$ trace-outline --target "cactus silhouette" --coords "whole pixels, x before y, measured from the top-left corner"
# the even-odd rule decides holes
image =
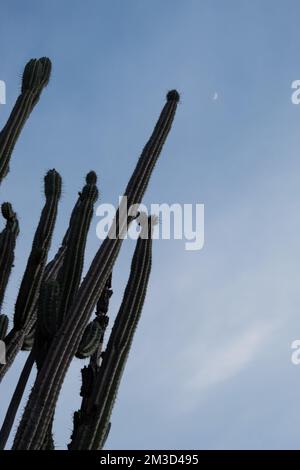
[[[69,448],[73,450],[94,449],[101,449],[105,442],[110,425],[110,419],[113,406],[132,341],[140,316],[144,302],[151,268],[152,250],[152,231],[156,221],[155,216],[141,220],[142,231],[137,243],[132,262],[130,276],[125,291],[122,303],[114,324],[104,355],[102,364],[94,374],[83,374],[83,381],[82,394],[86,395],[86,400],[82,402],[82,408],[74,415],[74,428]]]
[[[6,124],[0,134],[0,184],[9,171],[9,163],[15,144],[25,123],[39,99],[43,88],[48,84],[51,72],[51,61],[47,58],[44,57],[39,59],[33,59],[28,62],[24,70],[22,82],[21,93],[17,100],[9,118]]]
[[[23,277],[15,306],[14,317],[14,325],[12,329],[5,338],[7,354],[6,359],[6,364],[0,366],[0,382],[12,363],[16,355],[22,346],[26,335],[30,330],[35,319],[35,308],[39,293],[40,286],[43,276],[48,253],[50,246],[56,218],[58,205],[61,193],[61,176],[54,170],[50,170],[46,175],[44,179],[44,188],[46,200],[34,238],[31,251]]]
[[[1,310],[2,303],[14,260],[14,253],[16,242],[17,237],[19,233],[19,226],[16,214],[15,214],[10,203],[3,203],[1,208],[3,217],[6,221],[6,225],[4,229],[0,235],[0,308]]]
[[[35,360],[39,371],[52,339],[62,322],[63,317],[61,311],[65,304],[60,301],[61,297],[65,300],[64,291],[60,289],[59,282],[56,277],[63,278],[62,274],[69,273],[65,270],[73,266],[72,277],[74,282],[77,266],[77,285],[81,274],[84,258],[84,251],[86,238],[92,215],[92,208],[97,196],[97,189],[95,185],[97,178],[95,172],[89,172],[86,177],[86,184],[79,196],[71,215],[68,229],[57,254],[51,262],[47,265],[39,293],[39,304],[34,313],[34,318],[37,318],[38,329],[36,333],[36,322],[32,323],[31,329],[25,337],[22,348],[24,350],[31,350],[35,344],[35,348],[29,356],[25,364],[5,418],[0,434],[0,449],[4,448],[27,383]],[[67,286],[69,292],[71,283]],[[48,435],[48,445],[51,440]],[[75,257],[78,262],[74,263]]]
[[[5,338],[8,327],[8,323],[9,321],[7,316],[3,314],[1,314],[0,317],[0,340],[3,340]]]
[[[38,450],[55,448],[52,429],[58,397],[70,364],[75,356],[80,359],[89,359],[89,365],[82,368],[81,409],[74,413],[74,425],[69,449],[99,449],[103,447],[111,427],[110,420],[115,399],[144,302],[151,268],[152,250],[152,233],[156,217],[140,214],[138,210],[155,166],[172,125],[180,95],[175,89],[167,93],[166,101],[150,138],[144,148],[128,183],[108,235],[97,251],[84,277],[82,275],[87,237],[93,214],[93,208],[98,196],[96,172],[92,171],[87,174],[85,185],[79,194],[70,217],[69,225],[57,253],[51,261],[47,260],[56,218],[61,191],[61,176],[53,169],[45,175],[45,201],[15,305],[12,327],[8,334],[8,316],[0,314],[0,337],[5,340],[7,351],[7,363],[0,366],[0,382],[20,350],[29,352],[3,423],[0,433],[0,450],[5,447],[31,371],[36,364],[36,377],[14,439],[13,449]],[[21,92],[6,125],[0,134],[0,183],[8,172],[11,155],[21,130],[49,80],[52,65],[48,58],[30,60],[24,70]],[[141,226],[141,231],[132,260],[130,275],[120,308],[106,346],[104,340],[108,322],[108,308],[111,295],[112,271],[128,228],[135,219]],[[17,216],[9,203],[3,203],[2,214],[7,223],[0,235],[0,307],[4,299],[5,291],[13,265],[16,241],[19,231]],[[95,317],[91,319],[95,307]]]

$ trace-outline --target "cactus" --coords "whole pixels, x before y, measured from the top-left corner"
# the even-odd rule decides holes
[[[56,281],[46,283],[45,288],[41,291],[40,298],[40,310],[38,318],[41,317],[38,322],[40,326],[37,331],[36,335],[35,354],[38,371],[41,369],[53,338],[61,325],[78,289],[82,273],[84,258],[84,254],[87,236],[93,213],[93,208],[98,196],[98,190],[96,186],[97,176],[95,172],[91,171],[86,175],[86,184],[83,189],[79,194],[79,203],[71,214],[67,245],[62,265],[58,273]],[[81,345],[81,349],[78,354],[84,358],[94,343],[94,347],[89,354],[93,353],[101,334],[100,325],[95,324],[88,329],[88,326]],[[44,449],[52,449],[54,446],[52,432],[52,428],[54,412],[41,448]]]
[[[58,330],[60,325],[59,314],[59,306],[60,294],[59,283],[55,280],[50,280],[42,285],[40,292],[39,300],[38,321],[39,331],[43,339],[50,340],[54,337],[55,334]]]
[[[40,370],[52,339],[62,322],[63,318],[62,305],[61,298],[67,299],[65,294],[60,288],[59,280],[63,280],[63,276],[68,268],[73,280],[73,287],[75,292],[77,288],[82,270],[83,265],[86,237],[90,224],[93,211],[93,205],[97,197],[98,193],[96,186],[97,177],[95,172],[91,171],[86,176],[86,184],[81,192],[73,210],[71,216],[68,229],[63,239],[61,247],[55,257],[46,267],[40,291],[39,302],[38,328],[36,333],[35,323],[32,323],[30,331],[26,334],[22,348],[24,350],[31,350],[35,341],[35,347],[34,356],[38,370]],[[24,367],[27,373],[24,372],[22,385],[19,386],[19,391],[13,398],[13,403],[12,407],[14,414],[13,418],[10,417],[7,422],[12,426],[15,415],[21,399],[21,386],[24,393],[26,383],[23,382],[29,378],[28,367],[27,362]],[[3,434],[2,442],[4,446],[11,427],[8,431],[7,425],[4,432],[0,431],[0,443],[1,441],[1,434]],[[50,434],[52,434],[50,428],[47,437],[43,446],[49,447],[52,440]],[[77,272],[72,264],[73,262],[77,267]],[[74,263],[75,257],[77,258],[77,264]],[[71,282],[66,286],[70,288]],[[34,314],[38,313],[34,310]]]
[[[7,202],[2,204],[1,209],[3,217],[6,221],[6,225],[4,229],[0,235],[0,309],[3,302],[5,292],[11,271],[13,265],[14,259],[14,253],[16,242],[17,237],[19,233],[19,226],[16,214],[13,210],[10,203]]]
[[[85,329],[76,354],[76,358],[84,359],[92,356],[96,351],[102,336],[103,332],[102,328],[97,318],[92,321],[87,325]]]
[[[6,364],[0,365],[0,382],[12,363],[16,355],[21,348],[25,350],[31,348],[34,340],[35,306],[38,298],[40,286],[43,276],[48,253],[50,246],[56,218],[58,204],[61,194],[61,176],[54,170],[49,170],[45,176],[44,181],[44,188],[46,200],[34,238],[31,251],[23,277],[20,288],[15,307],[14,318],[14,326],[10,332],[5,338],[6,348]],[[2,447],[4,447],[27,382],[34,361],[34,357],[32,353],[26,362],[6,416],[0,436],[0,440]],[[11,208],[7,205],[2,210],[4,216],[12,213]],[[14,225],[17,225],[14,220]]]
[[[88,393],[88,398],[83,402],[74,424],[72,439],[68,449],[74,450],[91,449],[101,449],[106,441],[110,426],[110,419],[113,406],[132,341],[141,313],[145,298],[151,268],[152,234],[153,228],[157,221],[154,216],[147,219],[141,218],[142,230],[137,243],[132,262],[130,276],[124,293],[123,300],[105,351],[102,364],[92,378]]]
[[[65,321],[54,339],[50,348],[44,365],[38,375],[27,404],[14,441],[13,449],[39,449],[43,443],[58,397],[63,381],[69,366],[78,348],[86,324],[111,272],[119,252],[127,226],[132,217],[127,213],[123,214],[118,209],[113,226],[116,230],[117,238],[111,239],[109,235],[103,242],[94,258],[88,271],[79,289]],[[170,129],[176,110],[179,97],[178,92],[169,92],[167,96],[167,102],[164,107],[150,139],[144,149],[134,172],[126,189],[125,194],[130,202],[130,206],[140,204],[150,178],[151,174]]]
[[[24,328],[31,318],[33,307],[37,298],[48,254],[57,213],[57,208],[61,193],[61,176],[54,170],[50,170],[46,175],[44,188],[45,192],[46,202],[42,212],[39,224],[34,237],[32,248],[25,271],[15,306],[14,321],[14,328],[17,330]]]
[[[144,148],[125,190],[124,197],[118,209],[108,237],[103,241],[83,279],[82,272],[87,236],[93,213],[93,207],[98,195],[96,173],[90,172],[86,177],[86,183],[78,198],[71,215],[69,225],[58,252],[52,260],[46,265],[61,191],[61,178],[55,170],[49,171],[45,178],[45,193],[46,199],[15,305],[13,329],[6,335],[8,318],[0,314],[0,333],[4,337],[7,348],[7,365],[0,365],[0,381],[20,350],[30,351],[13,396],[0,433],[0,448],[4,448],[34,362],[37,366],[37,375],[14,440],[13,449],[55,449],[52,428],[56,404],[67,370],[74,357],[89,358],[89,364],[82,369],[82,402],[80,411],[74,413],[74,428],[69,449],[97,449],[103,447],[111,426],[110,419],[114,402],[144,301],[151,267],[152,231],[154,220],[143,217],[137,212],[161,151],[172,125],[179,99],[178,91],[168,91],[166,102],[148,142]],[[48,58],[30,60],[24,70],[21,93],[5,127],[0,134],[0,183],[7,174],[12,151],[22,128],[39,98],[50,77],[51,63]],[[104,335],[108,322],[108,306],[111,293],[111,274],[129,224],[138,216],[142,229],[133,257],[130,275],[121,306],[104,353]],[[19,230],[16,215],[9,204],[2,205],[2,213],[7,222],[0,236],[0,307],[12,267],[16,239]],[[96,315],[94,319],[90,319],[96,306]],[[123,209],[125,199],[129,209]]]
[[[84,254],[87,236],[93,213],[93,207],[98,195],[98,190],[96,186],[97,177],[94,172],[90,172],[86,177],[86,184],[79,196],[80,203],[77,204],[71,216],[68,232],[68,239],[62,264],[56,278],[48,281],[43,284],[40,294],[40,302],[38,318],[37,344],[36,353],[37,359],[39,358],[40,346],[43,350],[42,357],[46,354],[52,340],[59,329],[78,289],[82,273],[84,258]],[[44,361],[39,359],[37,363],[39,369]],[[87,331],[86,339],[89,334]]]
[[[70,234],[73,226],[75,217],[78,217],[78,209],[81,203],[81,192],[79,192],[79,196],[76,202],[71,215],[68,228],[64,236],[60,247],[58,251],[54,257],[46,266],[43,277],[42,284],[55,280],[63,264],[64,258],[67,250],[67,246],[70,238]],[[35,321],[31,327],[30,331],[25,337],[22,348],[24,350],[30,350],[32,346],[35,332]],[[94,181],[94,185],[96,183],[95,176],[95,172],[89,172],[86,177],[86,182],[90,183]],[[35,303],[33,317],[36,318],[37,314],[37,303]]]
[[[9,163],[14,147],[22,129],[27,119],[31,113],[34,107],[37,103],[43,89],[48,83],[51,72],[51,63],[49,59],[45,57],[38,59],[33,59],[28,62],[24,70],[22,81],[21,93],[17,100],[15,105],[7,122],[0,134],[0,184],[9,171]]]
[[[8,326],[9,321],[7,316],[3,314],[0,314],[0,340],[3,340],[5,337],[7,332]]]
[[[110,275],[107,281],[104,289],[97,303],[96,314],[96,318],[101,326],[102,334],[95,352],[90,357],[89,365],[84,367],[81,371],[82,379],[82,384],[80,392],[82,399],[81,410],[74,412],[73,420],[74,430],[80,426],[81,418],[84,414],[89,402],[89,399],[93,389],[95,378],[100,368],[101,359],[103,354],[102,352],[105,332],[108,325],[108,318],[107,314],[109,306],[109,301],[112,294],[111,284],[112,282],[112,275]]]
[[[46,200],[34,238],[31,251],[23,277],[15,306],[14,319],[14,326],[5,339],[6,347],[6,364],[0,366],[0,382],[16,356],[22,346],[25,338],[35,320],[34,314],[40,286],[43,276],[48,253],[50,246],[56,218],[58,204],[61,193],[61,176],[54,170],[49,170],[44,179],[44,188]]]
[[[65,255],[63,264],[58,274],[57,279],[60,287],[61,295],[60,306],[59,306],[61,321],[64,319],[73,301],[79,286],[83,267],[84,253],[87,235],[90,225],[93,212],[93,208],[98,196],[98,190],[96,186],[97,177],[95,172],[90,172],[86,178],[86,184],[80,195],[80,203],[76,212],[72,214],[72,218],[70,226],[70,234]]]
[[[58,202],[60,198],[61,190],[61,179],[59,174],[54,170],[50,170],[45,177],[45,192],[46,200],[34,238],[31,251],[23,277],[20,288],[15,307],[14,318],[14,329],[17,331],[23,329],[27,326],[31,319],[34,305],[38,295],[39,289],[43,274],[48,252],[50,245],[55,222],[57,211]]]
[[[0,432],[0,450],[4,450],[6,444],[12,428],[21,400],[24,394],[25,388],[32,370],[33,365],[35,360],[33,351],[32,350],[28,356],[19,378],[18,382],[12,397],[4,419]]]
[[[104,288],[97,303],[96,312],[96,317],[100,325],[102,330],[102,334],[96,350],[90,358],[90,362],[89,366],[95,369],[99,368],[101,359],[103,347],[105,331],[106,331],[109,321],[108,315],[107,315],[109,307],[109,302],[111,297],[113,293],[112,288],[112,272],[107,280]]]

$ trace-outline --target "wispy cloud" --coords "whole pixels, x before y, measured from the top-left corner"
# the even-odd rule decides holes
[[[187,352],[186,357],[187,362],[195,366],[192,375],[186,383],[186,387],[192,392],[198,392],[233,378],[247,367],[249,363],[255,359],[264,345],[268,340],[273,330],[273,325],[263,324],[254,324],[250,329],[243,331],[234,338],[211,346],[205,356],[200,351],[196,344]],[[195,365],[195,358],[199,359]]]

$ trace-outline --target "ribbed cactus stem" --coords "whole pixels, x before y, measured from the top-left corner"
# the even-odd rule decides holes
[[[54,438],[53,435],[52,430],[53,426],[54,416],[53,416],[48,430],[46,434],[46,436],[41,447],[41,450],[55,450]]]
[[[47,283],[50,280],[55,280],[63,264],[70,236],[71,227],[73,226],[73,222],[79,207],[81,203],[81,193],[79,193],[79,196],[72,211],[70,219],[69,225],[64,236],[60,247],[53,259],[49,262],[47,264],[45,268],[42,283],[43,284]],[[24,350],[30,350],[32,346],[35,332],[35,325],[34,323],[30,331],[26,336],[22,348]],[[38,306],[36,302],[34,309],[33,317],[37,317]],[[95,172],[91,172],[87,175],[86,180],[92,177],[94,181],[95,179],[93,176]]]
[[[1,209],[3,217],[6,221],[6,225],[4,229],[0,235],[0,310],[2,305],[5,293],[9,278],[12,268],[14,260],[14,252],[16,243],[16,239],[19,233],[19,226],[16,214],[13,210],[10,203],[7,202],[2,204]]]
[[[0,432],[0,450],[4,450],[6,444],[13,426],[16,415],[18,410],[29,378],[31,373],[34,362],[34,354],[32,350],[26,360],[13,395],[6,413]]]
[[[42,284],[40,291],[38,312],[36,330],[34,349],[35,349],[35,355],[38,371],[41,369],[50,344],[55,334],[58,330],[60,325],[59,309],[60,297],[60,292],[59,283],[55,280],[50,280]]]
[[[38,371],[40,371],[52,340],[61,325],[69,307],[73,300],[78,288],[81,278],[84,260],[84,254],[87,237],[93,213],[93,208],[98,196],[98,190],[96,184],[97,180],[97,176],[95,172],[91,171],[86,175],[86,184],[79,194],[79,202],[76,206],[71,215],[69,228],[67,236],[67,240],[63,239],[63,244],[66,243],[66,249],[61,267],[55,281],[52,280],[45,284],[40,296],[40,308],[35,348]],[[98,322],[96,321],[87,326],[86,330],[78,351],[78,357],[85,358],[93,354],[101,337],[101,328]],[[52,419],[43,442],[41,449],[50,449],[54,448],[52,429],[54,410],[52,414]]]
[[[152,258],[152,234],[153,228],[157,223],[157,218],[154,216],[148,219],[149,225],[143,225],[142,230],[141,237],[143,237],[143,232],[148,231],[149,238],[144,249],[144,253],[146,261],[141,276],[143,278],[140,285],[138,295],[132,299],[132,303],[129,307],[128,316],[131,317],[131,321],[127,322],[127,336],[125,333],[120,343],[119,354],[119,362],[115,372],[114,380],[111,383],[110,391],[107,397],[107,403],[104,410],[103,415],[101,420],[98,419],[94,429],[94,440],[91,444],[91,449],[102,449],[105,444],[111,425],[110,420],[113,408],[123,374],[131,347],[135,332],[139,322],[146,295],[147,287],[151,270]],[[97,390],[99,384],[96,380],[95,391],[99,405],[99,400],[100,394]],[[133,290],[129,287],[128,292],[124,294],[124,298],[133,294]],[[99,375],[100,378],[100,370]]]
[[[104,355],[103,361],[93,382],[93,389],[90,395],[90,399],[84,411],[80,410],[80,418],[77,423],[77,429],[74,429],[70,449],[102,449],[106,438],[112,410],[135,331],[140,317],[145,298],[151,267],[152,253],[152,231],[156,220],[155,216],[147,218],[141,217],[142,228],[133,257],[129,279],[124,294],[122,303],[114,324]]]
[[[87,230],[90,222],[89,203],[87,205],[87,199],[92,200],[97,194],[97,190],[94,186],[98,180],[95,172],[91,171],[86,176],[86,186],[80,193],[71,215],[69,225],[60,248],[52,261],[48,263],[45,269],[41,286],[38,307],[35,302],[34,316],[37,316],[37,306],[39,311],[38,320],[37,336],[35,321],[32,325],[30,330],[26,335],[24,341],[20,340],[18,345],[23,344],[22,349],[28,351],[32,349],[36,335],[35,351],[30,354],[30,358],[31,368],[33,364],[32,358],[34,356],[39,370],[42,365],[52,339],[61,324],[61,319],[59,315],[60,293],[59,284],[56,278],[63,265],[69,244],[71,235],[74,240],[77,234],[73,232],[77,229],[77,233],[82,236],[78,223],[81,219],[81,227]],[[29,357],[21,375],[22,380],[20,380],[13,397],[3,426],[3,430],[0,434],[0,441],[5,445],[13,423],[20,402],[29,376]],[[52,424],[48,429],[46,437],[41,448],[46,449],[53,449]],[[88,213],[87,219],[81,216],[86,212]],[[81,247],[84,249],[84,242]]]
[[[46,200],[34,238],[31,251],[23,277],[20,288],[15,307],[14,320],[14,326],[16,330],[22,329],[31,316],[33,307],[38,296],[40,286],[44,272],[45,266],[55,224],[59,199],[61,195],[61,176],[54,170],[49,170],[45,177],[44,186]]]
[[[0,340],[2,340],[5,338],[7,331],[9,322],[8,317],[4,314],[0,314]]]
[[[81,280],[87,236],[93,214],[93,208],[98,196],[98,190],[96,185],[97,177],[95,172],[90,172],[86,177],[86,184],[80,194],[80,203],[71,217],[67,248],[64,258],[63,264],[58,274],[57,279],[60,287],[61,297],[59,310],[62,323],[78,289]]]
[[[85,327],[88,322],[92,312],[110,274],[122,244],[122,237],[117,236],[117,239],[106,238],[96,254],[76,296],[64,323],[53,341],[44,365],[36,381],[24,412],[22,420],[16,435],[13,449],[39,449],[45,437],[58,397],[63,381],[69,366],[77,350]],[[126,189],[126,194],[131,204],[139,204],[147,187],[152,171],[161,151],[164,142],[170,130],[176,110],[179,97],[178,92],[172,92],[167,94],[167,101],[161,114],[151,137],[143,151],[133,175]],[[118,224],[117,235],[124,233],[130,218],[127,213]]]
[[[61,193],[61,176],[54,170],[49,170],[45,177],[44,182],[46,200],[34,238],[31,251],[23,277],[20,288],[15,307],[14,318],[14,326],[5,339],[6,347],[6,364],[0,366],[0,382],[16,356],[22,346],[25,338],[30,331],[35,321],[35,309],[41,283],[43,276],[48,253],[50,246],[56,218],[58,204]]]
[[[172,90],[167,93],[167,101],[163,109],[152,134],[149,140],[143,150],[136,168],[129,181],[125,191],[125,195],[128,199],[128,205],[138,204],[140,203],[148,185],[152,172],[172,125],[177,107],[180,98],[179,94],[176,90]]]
[[[59,316],[60,288],[57,280],[50,280],[41,285],[39,300],[39,304],[38,317],[37,321],[38,329],[44,340],[50,341],[58,330],[60,325]]]
[[[30,60],[25,67],[23,75],[21,93],[18,98],[7,122],[5,126],[0,133],[0,184],[9,171],[9,163],[15,144],[26,121],[38,101],[43,88],[47,85],[50,77],[51,69],[51,63],[48,58],[42,57],[44,58]]]
[[[82,384],[80,394],[82,398],[81,407],[80,411],[75,411],[73,420],[74,424],[74,429],[77,429],[77,425],[80,424],[80,416],[84,416],[89,405],[90,395],[93,389],[95,379],[100,367],[105,332],[107,328],[109,319],[107,314],[109,306],[109,302],[113,292],[112,289],[112,273],[107,281],[104,289],[97,303],[96,313],[96,317],[102,329],[102,334],[96,350],[90,358],[89,365],[84,367],[81,371],[82,377]]]
[[[64,236],[60,247],[53,259],[49,262],[47,264],[44,272],[42,284],[46,283],[50,280],[55,280],[59,272],[62,267],[70,237],[71,228],[74,224],[74,220],[81,204],[81,191],[78,198],[72,211],[68,227]],[[32,329],[25,338],[22,349],[26,350],[30,350],[32,346],[32,340],[34,336],[35,330],[35,325],[33,325]],[[95,173],[92,171],[86,175],[86,182],[90,183],[94,181],[96,183]],[[38,307],[36,303],[33,316],[36,317]]]

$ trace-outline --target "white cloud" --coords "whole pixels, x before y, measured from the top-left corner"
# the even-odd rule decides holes
[[[257,357],[261,348],[268,340],[274,328],[266,324],[256,324],[248,330],[243,332],[225,344],[217,344],[212,348],[209,351],[201,361],[202,355],[196,345],[188,352],[190,363],[195,364],[195,358],[200,357],[200,361],[197,362],[197,366],[194,370],[193,376],[189,379],[186,385],[191,391],[199,391],[230,379],[234,377],[240,372],[253,360]]]

